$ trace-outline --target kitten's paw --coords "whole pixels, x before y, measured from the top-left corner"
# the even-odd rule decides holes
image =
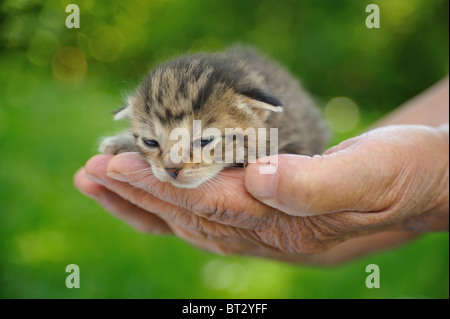
[[[99,152],[106,154],[112,154],[114,155],[125,152],[133,152],[137,151],[135,144],[135,138],[131,135],[126,135],[122,134],[116,136],[104,138],[99,147]]]

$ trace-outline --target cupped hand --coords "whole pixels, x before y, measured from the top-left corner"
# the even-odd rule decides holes
[[[124,153],[116,156],[96,155],[75,175],[75,186],[85,194],[95,199],[107,210],[140,231],[158,233],[173,233],[197,247],[218,253],[255,255],[296,262],[317,263],[340,261],[383,247],[387,247],[414,237],[416,233],[448,229],[448,126],[438,129],[422,126],[394,126],[378,129],[344,142],[319,156],[282,155],[264,159],[259,163],[251,164],[245,169],[225,169],[213,180],[196,189],[179,189],[168,183],[159,182],[152,174],[149,166],[137,153]],[[275,166],[276,174],[260,174],[261,169],[270,165]]]

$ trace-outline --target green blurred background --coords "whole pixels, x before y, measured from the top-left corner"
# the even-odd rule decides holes
[[[214,1],[193,0],[109,1],[62,1],[6,0],[0,6],[0,298],[358,298],[449,298],[449,234],[431,234],[400,248],[362,258],[334,268],[307,267],[254,258],[221,256],[199,251],[176,238],[137,233],[102,210],[96,203],[80,194],[72,185],[72,175],[96,150],[100,137],[116,132],[123,124],[112,123],[111,111],[121,106],[125,93],[134,87],[151,67],[160,61],[187,51],[216,51],[238,42],[253,45],[289,68],[317,100],[335,133],[332,144],[355,135],[394,108],[439,80],[448,73],[449,36],[448,32],[448,0],[327,1],[323,0],[298,1],[240,0]],[[381,289],[365,288],[365,266],[373,262],[381,268]],[[78,264],[81,272],[81,289],[65,288],[65,266],[72,263]],[[379,4],[381,12],[381,29],[367,29],[365,7],[370,3]],[[65,7],[72,2],[78,4],[81,12],[81,29],[67,29]]]

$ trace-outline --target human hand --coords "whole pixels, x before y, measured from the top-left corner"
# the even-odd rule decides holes
[[[259,166],[264,164],[250,164],[245,171],[233,169],[224,171],[212,182],[198,189],[178,189],[169,184],[157,181],[152,174],[147,163],[142,160],[138,154],[126,153],[115,156],[99,155],[92,158],[75,176],[75,185],[84,193],[94,198],[109,211],[122,218],[139,230],[152,232],[167,233],[171,232],[198,247],[216,252],[255,255],[298,262],[321,262],[336,258],[336,251],[346,256],[346,243],[355,241],[350,239],[373,233],[379,234],[394,230],[410,238],[412,232],[423,232],[448,229],[448,124],[446,129],[439,130],[421,126],[395,126],[379,129],[349,140],[329,150],[322,156],[279,155],[276,175],[259,175]],[[270,185],[275,185],[274,192],[270,192]],[[387,240],[385,246],[395,242]]]

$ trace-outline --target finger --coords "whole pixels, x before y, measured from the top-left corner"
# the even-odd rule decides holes
[[[207,232],[207,233],[199,231],[200,230],[180,226],[174,224],[172,227],[173,231],[178,237],[191,244],[201,249],[212,252],[224,255],[234,254],[245,255],[252,254],[252,252],[257,251],[262,247],[266,246],[241,237],[225,236],[219,236],[215,234]]]
[[[85,169],[88,174],[93,176],[109,190],[117,194],[124,199],[145,210],[153,212],[166,221],[181,226],[204,231],[214,232],[219,235],[222,230],[219,226],[209,223],[203,218],[194,214],[190,211],[184,208],[162,200],[161,199],[142,189],[134,187],[125,182],[118,181],[109,177],[107,173],[108,162],[112,159],[103,155],[99,155],[90,159],[87,163]],[[172,191],[176,193],[180,189],[176,189]],[[167,183],[154,182],[160,184],[165,184]],[[142,176],[146,180],[146,176]]]
[[[128,183],[115,180],[108,176],[107,172],[107,168],[111,158],[104,155],[97,155],[90,159],[86,164],[85,169],[86,173],[96,179],[100,183],[104,185],[107,189],[117,194],[124,199],[145,210],[153,212],[167,219],[168,218],[171,220],[180,224],[186,223],[186,221],[177,219],[182,219],[178,216],[182,216],[185,218],[189,218],[190,213],[185,209],[163,201],[142,189],[134,187]]]
[[[212,180],[206,182],[204,186],[194,189],[186,189],[178,188],[169,183],[159,182],[150,171],[146,170],[149,166],[137,153],[123,153],[116,156],[108,163],[107,176],[133,185],[176,207],[181,207],[201,217],[226,225],[243,228],[253,229],[269,222],[273,216],[272,209],[250,196],[244,187],[244,171],[240,169],[222,171]]]
[[[93,181],[86,178],[85,179],[86,173],[85,169],[86,168],[82,167],[74,174],[73,182],[75,187],[76,188],[82,193],[85,195],[94,199],[99,199],[102,193],[105,189],[100,183],[96,183]]]
[[[346,211],[378,211],[386,208],[377,205],[376,199],[385,194],[394,182],[397,175],[389,166],[382,170],[383,162],[382,158],[373,159],[372,143],[358,144],[348,143],[346,148],[336,148],[337,152],[325,155],[311,157],[296,155],[277,155],[276,160],[277,165],[273,167],[274,174],[261,174],[261,169],[267,169],[268,164],[260,163],[250,164],[246,171],[245,181],[247,189],[255,198],[270,206],[292,215],[299,216],[310,216],[328,213]],[[267,160],[275,161],[270,156]]]
[[[74,175],[74,184],[82,193],[96,200],[100,204],[109,212],[114,216],[124,221],[136,230],[143,232],[149,232],[157,234],[167,234],[172,232],[166,223],[156,216],[132,204],[104,187],[100,184],[86,177],[86,172],[84,168],[82,168]]]
[[[145,204],[152,196],[139,189],[129,187],[129,185],[116,181],[110,179],[106,174],[106,167],[111,157],[100,155],[89,160],[86,166],[91,178],[94,177],[100,184],[104,184],[125,197],[144,206],[146,210],[139,208],[111,191],[89,179],[83,179],[86,170],[82,169],[76,174],[75,183],[82,191],[95,198],[102,198],[107,195],[106,204],[104,200],[99,200],[102,205],[114,214],[119,214],[120,217],[139,229],[149,226],[149,222],[142,225],[142,214],[151,216],[159,220],[160,231],[172,231],[179,237],[199,248],[221,254],[244,254],[258,249],[254,241],[243,238],[235,234],[230,233],[231,228],[226,229],[222,225],[217,225],[202,218],[194,215],[180,208],[172,206],[156,198],[152,198],[149,203]],[[153,209],[168,220],[164,223],[161,219],[146,212],[149,208]],[[138,218],[133,219],[133,211],[139,212]],[[152,224],[150,231],[154,231],[155,224]],[[169,214],[163,213],[170,210]]]
[[[140,189],[131,187],[129,184],[112,179],[106,175],[106,168],[111,158],[106,156],[101,155],[93,158],[86,163],[86,172],[97,179],[111,191],[118,194],[122,198],[136,204],[145,210],[149,210],[155,213],[163,219],[177,236],[196,246],[209,251],[224,254],[247,254],[260,249],[257,247],[263,247],[268,246],[260,242],[260,238],[251,232],[247,232],[211,221],[196,215],[185,209],[163,201]]]
[[[140,207],[153,212],[166,221],[172,230],[180,237],[202,248],[201,241],[205,242],[205,245],[211,245],[217,248],[213,251],[228,250],[234,252],[252,251],[256,249],[255,244],[258,246],[265,246],[269,249],[278,249],[276,244],[266,243],[262,242],[260,237],[256,232],[265,227],[271,227],[272,225],[262,219],[256,219],[252,222],[257,226],[250,227],[248,221],[239,214],[234,218],[222,213],[223,219],[215,222],[195,214],[184,208],[164,201],[141,189],[130,187],[129,184],[115,180],[107,176],[106,167],[111,165],[107,158],[97,156],[90,160],[86,165],[86,169],[87,173],[97,176],[105,185],[108,189]],[[236,225],[236,227],[223,224],[223,220],[227,220]],[[188,238],[186,234],[198,234],[193,238]],[[180,189],[176,188],[174,191],[180,193]],[[115,157],[127,157],[122,154]],[[262,204],[252,199],[252,201],[262,205]]]

